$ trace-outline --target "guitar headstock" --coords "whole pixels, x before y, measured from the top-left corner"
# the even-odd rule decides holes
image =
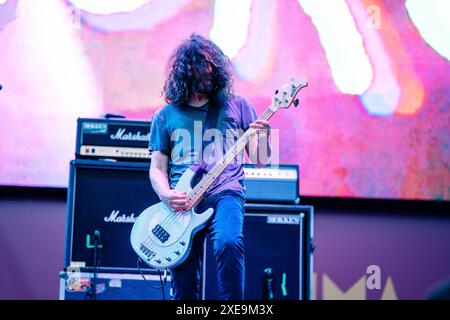
[[[300,77],[302,78],[292,78],[290,84],[287,84],[276,90],[274,95],[272,99],[272,103],[271,105],[273,109],[284,108],[289,108],[293,103],[296,108],[300,102],[296,97],[300,90],[308,85],[306,78]]]

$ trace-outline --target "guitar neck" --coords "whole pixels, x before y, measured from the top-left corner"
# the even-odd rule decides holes
[[[207,174],[205,174],[198,184],[194,187],[188,195],[188,206],[195,205],[201,198],[206,191],[213,183],[224,170],[228,164],[229,164],[234,160],[236,156],[242,152],[249,141],[253,135],[249,133],[250,129],[248,129],[225,154],[211,169]],[[270,105],[265,111],[257,120],[264,120],[268,121],[272,117],[275,112]]]

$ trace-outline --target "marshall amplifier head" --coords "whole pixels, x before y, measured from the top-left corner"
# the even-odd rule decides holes
[[[94,238],[98,237],[98,266],[100,271],[123,272],[137,272],[137,257],[130,244],[130,235],[133,223],[138,215],[146,208],[160,201],[151,186],[148,175],[149,163],[131,162],[119,162],[103,163],[97,160],[77,160],[71,162],[69,187],[68,192],[65,261],[65,267],[73,266],[83,268],[87,271],[94,266]],[[141,264],[142,269],[147,269],[147,265]]]
[[[75,154],[76,158],[93,159],[99,159],[103,158],[110,159],[132,161],[141,161],[148,162],[150,158],[148,147],[150,132],[150,122],[142,121],[135,121],[120,119],[99,119],[77,118],[77,137]]]

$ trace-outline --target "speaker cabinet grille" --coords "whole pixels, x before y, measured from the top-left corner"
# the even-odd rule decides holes
[[[144,209],[160,201],[152,188],[148,176],[149,164],[137,163],[129,164],[121,163],[101,164],[97,161],[89,160],[76,160],[71,163],[71,172],[68,196],[67,221],[66,258],[65,264],[66,267],[73,263],[87,267],[93,267],[93,249],[89,248],[92,244],[92,238],[95,230],[100,231],[101,248],[99,252],[99,267],[103,270],[113,271],[120,270],[136,270],[137,257],[130,244],[130,235],[134,220]]]
[[[312,206],[264,205],[247,204],[244,220],[245,263],[246,267],[244,298],[250,300],[261,300],[265,298],[265,281],[264,272],[266,268],[271,268],[274,274],[272,282],[274,300],[290,300],[309,299],[312,268],[312,254],[311,249],[312,231]],[[209,238],[205,244],[205,258],[203,292],[206,300],[218,299],[216,268],[216,263],[212,247],[212,243]]]

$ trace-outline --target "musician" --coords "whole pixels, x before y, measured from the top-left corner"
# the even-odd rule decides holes
[[[270,126],[267,121],[259,120],[252,105],[244,98],[233,94],[232,80],[230,62],[218,46],[211,41],[197,34],[192,34],[190,38],[181,43],[169,62],[169,74],[164,86],[164,98],[168,104],[154,113],[152,121],[149,148],[152,153],[150,176],[152,186],[163,202],[176,211],[187,210],[187,193],[173,190],[183,172],[194,164],[203,163],[211,156],[199,150],[195,142],[200,140],[203,144],[213,143],[202,138],[202,131],[198,130],[198,124],[204,125],[210,108],[219,108],[215,123],[219,132],[231,131],[241,133],[250,128],[253,135],[246,147],[249,158],[262,165],[260,150],[264,149],[266,158],[270,157],[270,148],[268,136]],[[243,227],[245,198],[242,181],[244,177],[242,161],[233,161],[223,172],[210,187],[202,200],[197,206],[197,212],[202,212],[211,207],[214,208],[214,215],[206,227],[197,233],[193,240],[191,252],[184,262],[171,270],[173,293],[173,298],[179,300],[198,300],[200,291],[201,258],[203,253],[203,244],[206,234],[212,239],[217,268],[219,299],[243,300],[245,266],[244,257]],[[230,145],[226,140],[222,145],[224,150],[216,148],[213,153],[225,152]]]

